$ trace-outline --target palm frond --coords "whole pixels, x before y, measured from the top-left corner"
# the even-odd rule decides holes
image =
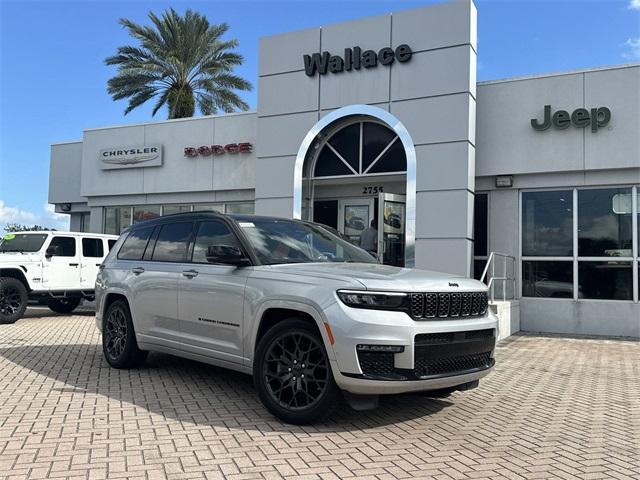
[[[164,105],[168,106],[169,118],[192,115],[196,105],[204,115],[222,111],[229,112],[238,109],[246,110],[249,106],[234,91],[249,91],[253,87],[247,80],[233,73],[235,67],[242,64],[244,58],[234,50],[238,47],[237,39],[221,39],[230,30],[227,23],[210,24],[205,16],[188,9],[181,15],[171,7],[159,15],[149,11],[150,26],[141,25],[127,19],[120,19],[120,23],[139,44],[118,47],[116,54],[105,58],[105,64],[117,67],[117,74],[107,81],[107,91],[114,100],[129,99],[125,114],[156,96],[159,96],[151,112],[154,116]]]

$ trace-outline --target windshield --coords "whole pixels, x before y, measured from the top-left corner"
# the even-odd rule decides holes
[[[43,245],[48,235],[46,234],[35,234],[13,233],[8,233],[0,241],[0,252],[19,252],[23,253],[28,252],[38,252]]]
[[[239,225],[253,247],[261,263],[270,264],[320,262],[350,262],[377,263],[376,259],[365,251],[347,242],[320,226],[306,223],[287,220],[261,219],[255,219],[251,221],[237,221]]]

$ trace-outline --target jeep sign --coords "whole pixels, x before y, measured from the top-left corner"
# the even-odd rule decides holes
[[[571,123],[577,128],[584,128],[591,125],[591,132],[597,132],[599,128],[604,127],[608,124],[611,118],[611,112],[609,108],[605,107],[591,108],[590,111],[584,108],[579,108],[570,113],[565,110],[557,110],[552,116],[551,111],[551,105],[544,105],[544,117],[542,121],[535,118],[531,119],[531,127],[538,131],[543,131],[549,129],[552,125],[558,129],[567,129]]]
[[[162,166],[162,145],[143,145],[145,146],[122,147],[99,150],[99,158],[101,162],[101,166],[102,170],[142,167]]]

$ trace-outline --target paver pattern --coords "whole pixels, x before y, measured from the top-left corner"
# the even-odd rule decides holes
[[[0,325],[0,479],[46,478],[113,479],[122,478],[175,479],[190,478],[266,479],[279,478],[331,479],[364,478],[392,479],[401,478],[564,478],[569,479],[640,478],[640,343],[635,341],[518,335],[497,346],[497,368],[473,391],[455,394],[443,401],[415,394],[384,398],[378,410],[356,413],[344,405],[333,418],[314,426],[299,427],[282,424],[267,413],[257,399],[248,376],[165,355],[152,354],[142,369],[119,372],[104,362],[92,312],[79,312],[72,316],[55,315],[42,308],[30,308],[26,317],[13,325]]]

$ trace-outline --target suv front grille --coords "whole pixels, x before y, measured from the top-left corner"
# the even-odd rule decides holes
[[[488,306],[488,296],[486,292],[454,292],[430,293],[412,293],[410,306],[411,308],[411,316],[415,319],[426,319],[435,318],[442,319],[462,317],[471,317],[482,316],[486,313]]]

